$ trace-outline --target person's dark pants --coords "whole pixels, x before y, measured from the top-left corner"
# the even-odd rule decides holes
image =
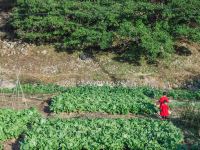
[[[166,116],[162,116],[162,119],[168,119],[168,117]]]

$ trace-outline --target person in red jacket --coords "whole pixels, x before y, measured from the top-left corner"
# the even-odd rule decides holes
[[[169,98],[168,100],[167,93],[165,92],[163,92],[163,96],[159,99],[160,100],[156,102],[156,104],[160,109],[160,115],[162,118],[161,112],[162,112],[161,109],[163,108],[162,104],[164,104],[165,101],[165,103],[164,107],[166,107],[165,105],[167,105],[168,109],[169,108],[167,104],[168,102],[169,104]],[[169,113],[169,111],[167,112]],[[169,114],[167,115],[169,116]],[[164,108],[164,109],[165,109],[166,108]],[[163,114],[164,113],[162,113],[162,114]]]
[[[163,119],[167,119],[169,115],[169,106],[167,105],[167,101],[164,101],[160,106],[160,115],[162,118]]]
[[[166,100],[166,103],[169,103],[169,98],[168,100],[167,93],[165,92],[163,92],[163,96],[160,98],[159,103],[161,107],[161,103],[162,105]]]

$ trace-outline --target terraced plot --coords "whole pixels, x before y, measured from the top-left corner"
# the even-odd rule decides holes
[[[64,93],[53,98],[52,97],[52,102],[50,106],[50,109],[54,112],[104,112],[112,114],[126,114],[130,113],[139,114],[153,114],[157,111],[153,103],[153,101],[146,96],[141,92],[140,91],[128,88],[118,87],[112,87],[104,86],[100,87],[94,86],[80,86],[82,87],[71,88],[67,90],[68,91]]]

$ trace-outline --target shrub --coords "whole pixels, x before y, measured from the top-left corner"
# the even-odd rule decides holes
[[[110,48],[117,45],[119,46],[124,45],[127,47],[134,45],[137,47],[136,52],[141,56],[145,56],[149,61],[153,61],[158,58],[165,57],[173,53],[173,45],[176,38],[182,37],[197,41],[200,39],[199,32],[200,15],[198,10],[200,6],[199,0],[187,1],[189,0],[173,0],[165,4],[158,3],[154,3],[144,0],[140,1],[136,0],[128,0],[124,1],[120,0],[100,0],[96,1],[68,0],[69,1],[62,0],[56,1],[58,0],[18,0],[16,6],[13,11],[12,18],[10,22],[18,37],[31,42],[42,43],[46,42],[51,43],[63,48],[80,49],[85,49],[88,47],[99,47],[101,50]]]

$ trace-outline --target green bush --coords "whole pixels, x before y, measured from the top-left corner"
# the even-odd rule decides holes
[[[133,45],[137,46],[135,52],[140,54],[140,56],[145,56],[150,61],[165,57],[173,53],[173,49],[174,39],[182,37],[187,38],[190,40],[198,41],[200,39],[199,32],[200,15],[198,10],[200,6],[199,0],[187,1],[189,0],[173,0],[166,3],[168,4],[152,3],[146,0],[139,1],[137,0],[99,0],[95,1],[87,0],[58,0],[17,0],[16,8],[14,8],[10,22],[18,37],[30,42],[43,43],[45,42],[52,43],[59,47],[75,49],[85,49],[92,46],[98,47],[101,49],[107,49],[116,46],[126,45],[127,48]]]
[[[31,130],[25,133],[25,139],[21,143],[20,149],[24,150],[41,149],[47,149],[51,150],[56,149],[66,149],[64,150],[73,149],[79,150],[84,149],[96,149],[94,150],[105,149],[115,150],[118,149],[134,149],[141,150],[145,149],[160,150],[168,150],[166,149],[175,150],[180,145],[183,140],[183,135],[180,130],[171,123],[167,121],[160,121],[149,119],[133,119],[129,120],[123,119],[78,119],[60,120],[58,119],[54,120],[50,120],[40,119],[42,120],[33,125]]]

